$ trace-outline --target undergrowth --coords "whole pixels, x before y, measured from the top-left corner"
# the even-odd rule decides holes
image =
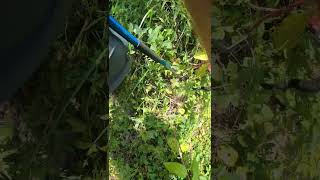
[[[147,58],[130,46],[130,56],[133,62],[131,71],[122,84],[110,98],[109,102],[110,122],[109,142],[110,154],[110,179],[180,179],[184,178],[189,179],[193,178],[210,179],[210,113],[210,92],[201,90],[201,87],[210,87],[210,75],[204,71],[200,74],[197,68],[200,62],[194,58],[195,53],[200,51],[199,43],[193,33],[189,17],[181,1],[167,0],[168,1],[152,0],[113,0],[111,14],[131,32],[153,49],[156,53],[172,63],[177,69],[177,74],[173,74],[160,65]]]
[[[15,131],[1,131],[0,160],[0,179],[96,179],[103,179],[107,178],[106,139],[107,112],[106,71],[105,63],[107,56],[107,35],[105,18],[107,14],[105,4],[100,4],[95,1],[82,0],[75,3],[66,23],[65,27],[55,43],[54,42],[46,59],[30,79],[10,101],[9,106],[10,111],[14,111],[16,115],[8,116],[6,120],[13,126],[7,127]]]
[[[219,179],[319,179],[319,146],[319,114],[320,100],[318,91],[308,92],[299,88],[294,83],[289,84],[286,82],[296,82],[295,79],[304,80],[312,79],[318,72],[320,47],[318,42],[313,38],[311,32],[308,31],[307,22],[310,7],[305,6],[295,7],[266,20],[254,27],[257,22],[269,13],[266,7],[277,9],[283,9],[289,6],[293,1],[276,0],[258,1],[254,5],[244,0],[218,0],[213,7],[213,18],[212,18],[214,57],[213,73],[214,83],[214,116],[215,158],[213,169],[213,174]]]

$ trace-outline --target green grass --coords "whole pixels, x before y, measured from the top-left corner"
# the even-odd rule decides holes
[[[140,0],[113,1],[112,13],[118,20],[159,54],[177,67],[177,74],[173,74],[162,66],[141,55],[130,47],[130,53],[134,64],[129,75],[108,102],[108,96],[106,90],[106,72],[104,59],[106,55],[107,30],[105,19],[107,12],[101,10],[101,6],[93,1],[82,0],[77,3],[71,16],[69,17],[64,31],[52,45],[46,61],[18,93],[10,101],[10,108],[14,115],[16,111],[18,115],[6,116],[6,122],[0,124],[0,179],[57,179],[77,179],[96,180],[105,179],[108,175],[112,179],[182,179],[168,171],[170,162],[182,163],[187,170],[187,179],[196,178],[198,171],[202,179],[210,179],[210,92],[195,89],[211,86],[209,74],[194,68],[201,63],[192,57],[200,50],[198,41],[193,34],[187,13],[180,1]],[[186,175],[181,166],[175,166],[170,170],[181,176]],[[108,104],[109,103],[110,123],[107,114]],[[109,151],[109,164],[106,158]],[[107,146],[107,134],[109,134],[109,141]]]
[[[131,47],[129,53],[133,61],[133,66],[129,75],[109,100],[110,124],[109,141],[110,155],[110,179],[180,179],[171,173],[164,167],[164,162],[177,162],[183,164],[189,170],[187,179],[191,179],[193,173],[191,166],[192,160],[198,156],[198,163],[193,163],[200,166],[202,179],[210,179],[210,174],[210,92],[193,89],[210,86],[210,74],[206,73],[200,76],[196,75],[196,71],[192,65],[200,63],[192,57],[200,49],[199,44],[193,33],[189,18],[181,1],[170,0],[166,1],[154,0],[113,0],[112,5],[112,15],[131,32],[148,45],[158,54],[178,68],[177,74],[173,74],[162,66],[145,57]]]
[[[108,37],[105,19],[108,12],[101,10],[107,8],[95,1],[82,0],[76,3],[72,12],[68,18],[65,28],[56,41],[52,45],[46,60],[25,85],[11,100],[11,109],[16,109],[18,116],[8,116],[8,121],[12,122],[14,130],[11,138],[1,138],[0,149],[0,179],[8,178],[15,179],[92,179],[104,179],[107,175],[106,143],[107,135],[106,130],[107,124],[106,115],[107,104],[105,59],[107,58],[106,42]]]

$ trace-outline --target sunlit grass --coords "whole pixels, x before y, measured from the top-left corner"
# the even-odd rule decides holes
[[[197,77],[192,64],[197,63],[193,57],[200,47],[196,38],[192,33],[192,29],[189,19],[181,1],[139,0],[130,1],[126,0],[122,1],[114,0],[111,14],[133,33],[144,41],[160,55],[175,65],[178,70],[177,74],[173,74],[166,70],[160,65],[143,56],[131,47],[130,54],[134,62],[131,71],[120,87],[116,91],[109,102],[111,122],[110,131],[110,154],[111,158],[110,165],[114,174],[127,174],[132,175],[133,179],[165,179],[173,176],[164,168],[163,163],[169,161],[182,161],[170,149],[167,143],[167,137],[176,137],[183,148],[183,160],[188,165],[193,156],[200,155],[202,175],[208,177],[210,169],[210,101],[210,92],[192,89],[202,86],[206,87],[210,86],[210,78],[209,73],[203,77]]]

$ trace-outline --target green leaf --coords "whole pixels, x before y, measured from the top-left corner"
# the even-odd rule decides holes
[[[249,170],[248,167],[244,167],[241,166],[237,167],[236,172],[236,173],[240,178],[241,179],[245,180],[246,178],[247,180],[247,174]]]
[[[219,176],[218,179],[219,180],[241,180],[239,176],[233,173],[227,172],[223,173],[225,174]]]
[[[268,122],[264,123],[264,130],[266,134],[267,135],[268,135],[273,132],[274,128],[272,123]]]
[[[239,77],[238,69],[238,65],[236,63],[230,62],[229,61],[227,68],[227,72],[229,76],[233,79],[235,79]]]
[[[172,47],[173,47],[171,42],[170,41],[166,41],[162,44],[164,48],[165,47],[167,49],[172,49]]]
[[[200,176],[200,175],[199,161],[196,155],[193,159],[191,166],[192,176],[192,180],[199,180]]]
[[[90,155],[98,151],[97,147],[94,143],[90,148],[87,153],[87,155]]]
[[[4,127],[0,126],[0,139],[11,138],[13,135],[13,128],[11,127]]]
[[[222,160],[227,166],[232,167],[234,166],[238,159],[238,152],[231,147],[232,146],[227,145],[223,145],[219,147],[218,150],[217,154],[218,158]]]
[[[14,128],[13,121],[9,119],[0,119],[1,123],[0,121],[0,142],[1,140],[1,139],[12,138],[12,137],[14,133]]]
[[[101,146],[100,150],[107,153],[108,151],[108,145],[106,145],[102,147]]]
[[[306,15],[302,13],[292,13],[284,19],[281,23],[272,34],[274,46],[278,49],[287,48],[294,48],[297,44],[302,34],[305,30],[305,29],[307,22]]]
[[[232,26],[226,26],[222,27],[223,30],[229,33],[235,32],[234,31],[234,30]]]
[[[202,64],[198,70],[197,70],[195,74],[196,74],[196,76],[200,78],[204,76],[206,74],[208,66],[207,64]]]
[[[218,82],[222,81],[222,73],[223,73],[221,68],[217,65],[213,65],[212,68],[212,75],[214,80]]]
[[[295,107],[296,105],[295,93],[292,91],[288,90],[288,92],[287,90],[285,96],[287,101],[291,107]]]
[[[264,120],[268,121],[272,120],[273,116],[274,116],[273,112],[268,105],[264,104],[262,108],[261,112],[264,118]]]
[[[75,147],[79,148],[80,149],[86,150],[87,149],[91,146],[91,142],[85,142],[80,140],[75,142]]]
[[[172,137],[169,137],[167,140],[168,146],[171,148],[172,152],[173,152],[177,154],[179,153],[179,144],[178,140]]]
[[[241,146],[245,147],[249,147],[248,146],[245,141],[243,136],[242,135],[238,135],[237,138],[237,139]]]
[[[209,180],[210,178],[206,176],[199,176],[199,180]]]
[[[263,37],[263,35],[265,31],[265,25],[263,22],[257,29],[257,33],[258,39],[262,39]]]
[[[15,149],[10,149],[12,150],[3,151],[5,152],[0,152],[0,160],[1,160],[13,154],[17,153],[17,150]]]
[[[247,154],[247,160],[253,162],[258,163],[259,161],[259,160],[256,155],[255,153],[250,152],[248,153]]]
[[[80,121],[81,120],[75,119],[70,118],[66,120],[70,125],[71,127],[73,132],[84,132],[86,129],[86,125]]]
[[[8,178],[4,178],[3,174],[4,175],[8,177],[10,177],[9,173],[10,165],[3,159],[17,152],[17,150],[15,149],[11,150],[9,150],[2,152],[0,152],[0,179],[8,179]],[[9,180],[10,179],[12,178],[9,178]]]
[[[216,102],[218,107],[222,109],[223,109],[227,108],[229,104],[231,104],[235,106],[238,106],[239,105],[239,101],[240,99],[239,94],[233,93],[235,94],[221,95],[216,96]]]
[[[165,162],[164,165],[165,167],[169,172],[170,173],[182,178],[185,178],[187,175],[187,170],[185,166],[183,164],[175,162]]]
[[[216,31],[215,30],[212,34],[212,37],[217,40],[223,40],[225,36],[225,31],[221,28],[217,28]]]

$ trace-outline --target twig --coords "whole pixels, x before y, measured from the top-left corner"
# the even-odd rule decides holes
[[[231,52],[230,54],[239,65],[241,64],[238,58]]]
[[[86,19],[83,26],[82,27],[73,45],[72,46],[72,47],[68,55],[68,56],[72,56],[74,52],[76,47],[75,46],[79,44],[80,44],[81,40],[81,38],[84,32],[85,32],[88,25],[89,21],[90,20]]]
[[[248,4],[252,9],[257,10],[269,12],[281,11],[281,9],[277,9],[265,7],[261,7],[253,4],[249,2]]]
[[[222,89],[231,85],[232,84],[225,84],[225,85],[210,87],[206,87],[194,88],[191,89],[195,90],[203,90],[208,91]]]
[[[144,16],[141,22],[140,23],[139,28],[141,28],[143,23],[147,17],[152,11],[155,6],[151,7],[153,8],[150,8]]]
[[[226,84],[224,85],[212,87],[212,90],[220,89],[230,86],[232,84]]]
[[[237,46],[242,43],[242,42],[247,40],[249,36],[247,35],[244,36],[244,37],[232,45],[228,47],[227,46],[227,50],[231,51]]]
[[[217,56],[216,60],[222,70],[225,71],[225,67],[223,63],[222,63],[220,59],[220,55],[218,53],[217,55],[216,58]]]
[[[69,105],[72,99],[77,95],[79,91],[83,86],[84,84],[88,79],[92,73],[100,63],[107,53],[107,49],[104,49],[100,54],[96,60],[89,69],[86,74],[83,75],[83,77],[75,89],[72,93],[67,99],[65,103],[61,106],[61,108],[54,121],[53,124],[49,123],[51,124],[48,123],[46,127],[43,135],[41,139],[40,137],[39,143],[36,146],[34,151],[32,153],[30,162],[32,166],[33,162],[34,164],[36,154],[39,150],[41,147],[42,143],[47,143],[47,136],[54,132],[55,129],[62,116]],[[49,126],[51,126],[50,128],[49,130]]]
[[[144,79],[148,73],[150,69],[147,69],[145,73],[143,75],[139,80],[135,86],[130,93],[129,93],[127,98],[125,99],[129,99],[130,98],[132,94],[138,86],[139,84],[140,86],[140,84]]]
[[[294,9],[295,8],[299,6],[304,4],[304,0],[297,0],[297,1],[289,5],[288,6],[288,7],[280,9],[273,9],[271,10],[270,8],[260,7],[253,5],[255,8],[264,9],[264,10],[268,9],[269,11],[270,12],[256,22],[249,30],[249,33],[253,31],[255,29],[262,23],[266,20],[271,18],[281,16],[283,14],[288,13]]]
[[[282,14],[279,10],[278,12],[273,12],[268,14],[264,16],[260,19],[249,29],[249,33],[250,33],[255,29],[261,25],[259,24],[261,24],[268,19],[270,19],[270,18],[278,16]]]

